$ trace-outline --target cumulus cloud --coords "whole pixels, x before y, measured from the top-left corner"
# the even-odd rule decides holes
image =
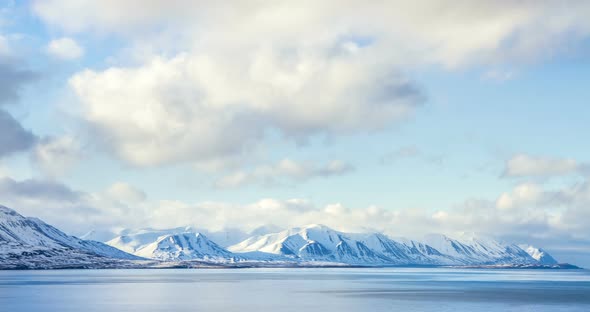
[[[479,1],[466,2],[459,6],[445,1],[414,2],[400,1],[374,3],[321,1],[254,3],[208,3],[182,0],[170,1],[49,1],[33,1],[33,10],[46,22],[70,32],[93,31],[124,36],[131,44],[132,65],[120,64],[104,70],[85,70],[72,76],[70,85],[81,106],[80,118],[95,132],[105,148],[124,161],[137,166],[150,166],[181,162],[210,163],[216,159],[248,154],[262,142],[268,133],[277,133],[289,139],[301,141],[318,134],[339,135],[379,130],[397,124],[412,114],[426,97],[418,85],[400,73],[422,66],[434,64],[450,68],[475,64],[490,64],[534,57],[545,51],[552,51],[561,41],[590,35],[590,23],[586,17],[590,5],[579,1],[566,6],[554,3]]]
[[[530,205],[542,204],[547,201],[542,190],[541,186],[531,183],[526,183],[517,186],[510,192],[503,193],[496,201],[496,207],[500,209],[508,209]]]
[[[294,181],[305,181],[317,177],[325,177],[345,174],[355,169],[352,165],[339,160],[334,160],[324,165],[318,166],[311,162],[299,162],[289,159],[284,159],[275,164],[259,166],[250,171],[239,171],[223,177],[216,182],[216,186],[222,188],[230,188],[247,185],[258,184],[268,186],[273,186]]]
[[[418,87],[391,72],[388,68],[367,60],[352,60],[346,55],[330,58],[302,51],[278,55],[278,51],[264,49],[251,55],[236,56],[220,55],[180,55],[170,59],[156,57],[144,66],[136,68],[113,68],[100,72],[87,70],[72,77],[70,84],[79,100],[82,112],[81,117],[104,141],[108,148],[123,160],[138,166],[146,166],[177,162],[205,162],[247,152],[261,142],[266,132],[277,131],[289,138],[300,139],[316,134],[334,134],[376,130],[407,117],[423,99]]]
[[[540,156],[533,156],[525,154],[518,154],[507,160],[503,176],[508,177],[548,177],[566,175],[582,171],[587,169],[587,165],[580,163],[573,159],[544,157]]]
[[[33,161],[40,169],[46,175],[53,177],[58,177],[66,173],[80,160],[81,154],[81,148],[79,142],[74,138],[70,136],[64,136],[55,138],[51,137],[42,139],[36,144],[32,152],[32,157]]]
[[[510,57],[528,57],[550,50],[569,36],[584,36],[590,34],[590,24],[586,17],[590,9],[590,5],[582,0],[565,3],[548,1],[540,2],[483,0],[464,2],[459,5],[449,1],[389,1],[368,4],[356,1],[305,1],[301,2],[279,1],[255,3],[249,2],[218,3],[184,0],[119,1],[89,0],[39,0],[33,2],[33,10],[48,23],[59,26],[70,32],[92,31],[140,36],[147,32],[172,26],[179,26],[204,38],[211,28],[217,30],[211,40],[224,40],[231,30],[239,29],[241,40],[273,39],[282,36],[288,41],[309,37],[308,42],[327,36],[354,34],[364,34],[407,54],[448,65],[485,60],[489,61]]]
[[[51,40],[48,44],[46,49],[49,54],[56,58],[64,60],[71,60],[81,58],[84,54],[84,48],[79,45],[76,41],[72,39],[67,37]]]

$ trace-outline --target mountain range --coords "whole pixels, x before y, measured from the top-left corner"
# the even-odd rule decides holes
[[[100,242],[80,239],[76,237],[68,235],[36,218],[30,218],[22,216],[15,211],[0,205],[0,268],[7,269],[30,268],[34,269],[39,268],[93,267],[104,267],[125,265],[125,261],[140,260],[141,258]]]
[[[133,231],[126,230],[104,243],[70,236],[36,218],[25,217],[6,207],[0,205],[0,269],[34,269],[79,267],[84,268],[115,267],[192,266],[199,264],[227,266],[451,266],[522,267],[557,268],[574,266],[560,264],[545,250],[528,245],[519,245],[502,242],[489,237],[472,234],[454,238],[438,234],[431,234],[418,241],[404,238],[393,238],[381,233],[344,233],[319,224],[278,231],[276,227],[263,227],[248,234],[252,236],[235,243],[237,235],[218,244],[207,236],[191,227],[184,227],[165,230],[145,229]],[[93,237],[91,232],[85,237]],[[224,237],[217,232],[216,237]]]

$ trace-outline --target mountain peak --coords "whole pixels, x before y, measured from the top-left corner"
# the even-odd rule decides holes
[[[16,217],[21,217],[23,216],[19,214],[14,210],[5,206],[1,205],[0,206],[0,213],[7,215],[15,216]]]
[[[143,231],[137,234],[131,234],[118,237],[106,243],[109,245],[136,255],[142,257],[168,261],[199,260],[220,261],[223,259],[237,259],[239,258],[215,243],[202,233],[189,231],[187,232],[171,230],[172,231],[161,230],[152,233]]]
[[[538,261],[543,264],[556,264],[559,262],[556,260],[544,250],[541,248],[537,248],[533,246],[529,245],[519,245],[519,247],[525,251],[534,259]]]

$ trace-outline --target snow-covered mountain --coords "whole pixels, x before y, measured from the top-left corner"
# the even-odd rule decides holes
[[[35,268],[81,266],[108,262],[114,259],[136,260],[140,258],[99,242],[93,241],[86,241],[66,234],[36,218],[28,218],[7,207],[0,206],[0,268]]]
[[[435,249],[430,246],[420,242],[403,238],[399,238],[393,239],[383,234],[378,233],[368,234],[369,235],[359,234],[355,235],[370,248],[375,251],[384,255],[390,259],[390,264],[405,265],[419,264],[422,265],[450,265],[455,263],[453,259]]]
[[[269,265],[273,266],[346,265],[378,266],[419,265],[544,267],[559,267],[556,260],[544,250],[533,246],[504,243],[482,235],[465,234],[456,239],[437,234],[428,235],[421,241],[390,237],[380,233],[345,233],[317,224],[266,234],[276,227],[265,227],[253,231],[259,233],[227,248],[221,246],[191,226],[164,230],[144,229],[136,231],[126,230],[105,244],[68,235],[38,219],[25,217],[6,207],[0,205],[0,269],[13,268],[116,267],[163,265],[164,261],[176,265],[191,267],[200,263],[227,266],[252,266]],[[221,238],[238,237],[244,234],[234,230],[230,233],[216,232]],[[139,263],[143,259],[153,259],[158,261]],[[95,237],[95,233],[89,233],[88,237]]]
[[[107,242],[108,245],[133,254],[140,257],[160,260],[165,261],[175,261],[198,260],[216,262],[230,262],[242,259],[233,254],[210,240],[203,234],[196,232],[190,227],[186,227],[183,232],[178,232],[178,229],[149,231],[143,230],[139,232],[125,235],[117,237]]]
[[[362,233],[346,233],[335,231],[323,225],[312,225],[300,228],[295,228],[277,233],[252,237],[227,249],[235,253],[252,252],[256,251],[285,256],[294,259],[306,261],[324,261],[360,265],[475,265],[534,264],[553,264],[548,262],[542,262],[514,244],[507,244],[482,236],[464,235],[459,239],[453,239],[443,235],[428,235],[423,242],[400,238],[394,239],[379,233],[366,234]]]
[[[220,230],[212,231],[202,228],[197,228],[193,226],[184,226],[181,227],[166,229],[142,228],[138,229],[126,229],[108,230],[94,229],[84,234],[79,238],[94,240],[103,242],[107,242],[117,237],[124,236],[137,236],[140,234],[143,236],[142,241],[145,243],[153,242],[157,238],[163,235],[170,234],[178,234],[190,232],[193,233],[201,233],[220,246],[224,248],[240,242],[254,235],[253,233],[234,228],[228,228]],[[267,227],[262,227],[255,230],[256,231],[265,231]],[[277,232],[280,230],[277,230],[273,232]],[[271,232],[269,231],[264,234]]]
[[[301,228],[295,228],[283,231],[278,233],[255,236],[228,248],[232,252],[238,253],[255,252],[255,251],[284,256],[296,260],[334,262],[354,264],[384,264],[388,262],[388,258],[374,252],[361,242],[355,240],[341,232],[335,231],[327,227],[320,225],[312,225]]]
[[[509,264],[535,264],[539,262],[525,251],[515,244],[503,243],[491,238],[479,235],[471,234],[463,234],[457,239],[450,238],[444,235],[438,234],[429,234],[424,239],[425,243],[443,254],[454,260],[455,264],[472,265],[486,265]]]
[[[519,245],[520,248],[526,251],[529,255],[540,263],[543,264],[549,265],[553,265],[559,263],[553,257],[544,250],[543,249],[528,245]]]
[[[300,228],[295,228],[273,234],[255,236],[228,248],[231,252],[238,253],[251,252],[255,251],[279,255],[305,261],[321,261],[360,265],[397,265],[420,264],[434,264],[437,253],[429,248],[410,241],[404,243],[396,242],[382,234],[354,234],[339,232],[322,225],[315,224]],[[434,257],[430,258],[423,253],[431,252]],[[418,248],[424,248],[423,252]]]

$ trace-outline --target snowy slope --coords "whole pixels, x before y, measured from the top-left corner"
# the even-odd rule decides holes
[[[445,255],[430,246],[420,242],[403,238],[390,238],[383,234],[375,233],[360,238],[368,247],[382,254],[391,259],[391,264],[395,264],[410,265],[414,264],[423,265],[444,265],[455,264],[452,258]]]
[[[425,237],[424,242],[441,253],[455,260],[455,264],[474,265],[522,264],[535,264],[539,262],[533,258],[525,251],[518,246],[514,244],[503,243],[488,237],[471,234],[463,234],[457,240],[440,234],[430,234]]]
[[[536,253],[526,251],[514,244],[503,243],[488,237],[469,234],[463,234],[456,240],[443,235],[436,234],[428,235],[422,242],[401,238],[391,238],[381,233],[346,233],[335,231],[323,225],[310,225],[305,227],[291,229],[277,233],[257,236],[252,237],[238,244],[228,247],[234,253],[261,252],[285,256],[296,260],[311,261],[324,261],[360,265],[492,265],[555,264],[554,259],[546,253],[535,249]]]
[[[230,250],[237,253],[241,253],[257,251],[290,257],[294,259],[308,261],[322,261],[362,265],[384,265],[392,263],[392,259],[368,247],[366,243],[354,235],[336,231],[322,225],[314,224],[299,228],[295,228],[280,232],[279,233],[256,236],[228,248]]]
[[[35,268],[61,266],[84,265],[104,262],[110,259],[139,259],[139,258],[98,242],[82,240],[66,234],[36,218],[27,218],[4,206],[0,206],[0,267],[28,267]]]
[[[188,227],[183,229],[187,232],[168,234],[176,230],[142,231],[138,233],[125,235],[117,237],[106,243],[109,245],[141,257],[167,261],[201,260],[205,261],[222,262],[230,262],[242,259],[226,250],[207,238],[205,235],[197,232],[192,232],[192,228]]]
[[[140,228],[142,229],[125,229],[115,232],[111,232],[111,235],[105,235],[106,231],[98,231],[94,230],[84,235],[95,240],[94,237],[100,237],[99,241],[107,242],[119,237],[125,237],[133,239],[134,243],[131,246],[127,241],[120,246],[124,248],[134,247],[126,250],[133,253],[137,246],[144,245],[154,242],[159,236],[187,233],[201,233],[220,246],[225,247],[238,243],[253,235],[238,229],[229,228],[217,231],[210,231],[206,229],[196,228],[192,226],[184,226],[186,227],[181,227],[166,229]]]
[[[519,245],[519,247],[525,251],[533,258],[542,264],[552,265],[558,263],[553,257],[544,250],[543,249],[528,245]]]
[[[137,231],[126,230],[106,244],[94,241],[84,240],[68,235],[38,219],[25,217],[8,208],[0,206],[0,268],[124,267],[135,264],[131,261],[148,258],[162,261],[181,262],[185,261],[214,263],[218,265],[235,265],[243,266],[264,264],[283,265],[312,265],[341,264],[370,266],[415,265],[519,266],[523,267],[539,265],[550,266],[556,265],[557,261],[542,249],[530,246],[505,243],[481,235],[465,234],[455,239],[443,235],[433,234],[420,241],[390,237],[380,233],[343,233],[322,225],[315,224],[269,234],[255,235],[225,249],[192,227],[184,227],[166,230],[145,229]],[[234,234],[217,232],[226,239]],[[269,228],[260,228],[257,233],[266,233]],[[243,235],[234,231],[237,236]]]

